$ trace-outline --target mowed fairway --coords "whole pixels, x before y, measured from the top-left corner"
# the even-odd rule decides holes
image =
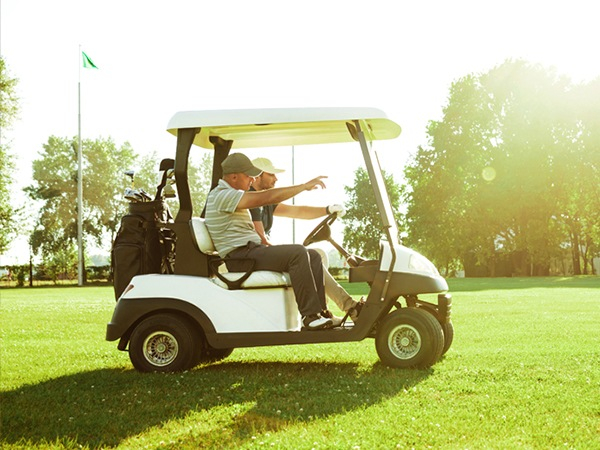
[[[556,448],[600,449],[600,277],[568,278],[449,279],[453,298],[454,343],[444,358],[429,370],[396,370],[380,365],[372,338],[357,343],[236,349],[227,360],[179,374],[141,374],[134,371],[127,354],[104,340],[106,323],[110,320],[114,303],[111,287],[6,289],[0,291],[2,322],[1,389],[1,448],[232,449],[236,448],[329,449],[451,448],[462,449]],[[353,295],[366,293],[366,285],[350,285]]]

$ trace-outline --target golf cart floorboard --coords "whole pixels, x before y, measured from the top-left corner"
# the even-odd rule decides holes
[[[322,343],[345,342],[359,341],[365,338],[368,334],[367,330],[361,330],[354,327],[340,327],[323,330],[276,332],[231,333],[221,333],[207,334],[207,339],[212,347],[217,348],[236,348],[260,346],[285,345],[315,343]]]

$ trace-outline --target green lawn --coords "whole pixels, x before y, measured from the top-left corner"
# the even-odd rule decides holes
[[[600,449],[600,277],[567,278],[449,279],[453,298],[454,343],[444,358],[429,370],[396,370],[380,365],[372,339],[356,343],[238,349],[225,361],[177,374],[141,374],[134,371],[126,353],[117,351],[115,343],[104,342],[105,328],[115,306],[111,287],[1,289],[0,298],[2,319],[1,366],[1,448],[104,448],[137,449],[257,448],[332,449],[449,448],[463,449],[556,448]],[[351,286],[353,296],[360,296],[366,290],[363,284]]]

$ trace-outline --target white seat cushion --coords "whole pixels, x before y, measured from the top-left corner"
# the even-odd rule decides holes
[[[205,223],[204,219],[196,217],[193,217],[190,222],[192,238],[194,242],[198,248],[202,253],[213,255],[217,254],[216,250]]]
[[[271,271],[255,271],[242,283],[241,288],[246,289],[272,287],[288,287],[292,285],[288,273],[284,273]],[[245,274],[242,272],[230,272],[219,274],[231,281],[235,281]],[[228,289],[228,286],[221,280],[217,278],[212,278],[213,282],[219,286]]]
[[[242,283],[241,287],[245,289],[271,287],[280,287],[291,286],[291,282],[288,273],[275,272],[271,271],[255,271]],[[219,256],[215,248],[203,218],[193,217],[190,222],[191,233],[195,244],[202,253]],[[243,276],[245,272],[229,272],[223,273],[219,273],[229,280],[237,280]],[[221,280],[214,278],[213,281],[218,285],[226,289],[229,287]],[[224,265],[219,267],[226,267]]]

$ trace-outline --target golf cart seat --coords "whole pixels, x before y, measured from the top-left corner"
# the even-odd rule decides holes
[[[199,250],[203,253],[208,255],[212,258],[209,263],[215,276],[212,280],[216,284],[226,289],[245,289],[275,287],[291,287],[291,281],[288,273],[261,270],[257,271],[250,270],[246,272],[222,272],[220,268],[226,267],[215,248],[203,218],[193,217],[190,221],[193,241]]]

